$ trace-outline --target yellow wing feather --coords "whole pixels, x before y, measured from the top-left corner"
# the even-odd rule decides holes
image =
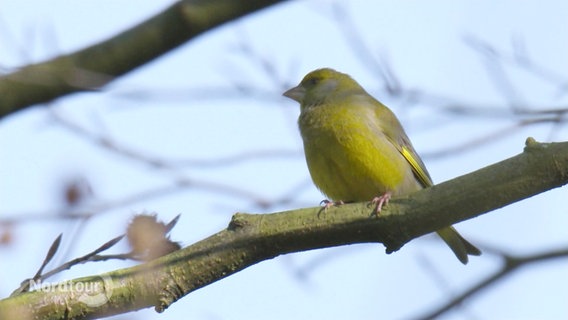
[[[403,156],[408,162],[411,166],[414,173],[416,177],[423,186],[427,187],[433,185],[433,184],[428,174],[425,170],[421,160],[418,157],[415,152],[414,152],[405,146],[402,146],[400,151]]]

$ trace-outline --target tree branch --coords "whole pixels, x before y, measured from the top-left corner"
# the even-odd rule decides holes
[[[323,211],[319,208],[310,208],[270,214],[235,214],[228,228],[188,247],[148,263],[95,276],[77,279],[64,283],[67,290],[38,290],[0,301],[0,319],[18,318],[28,314],[38,319],[89,318],[107,316],[154,306],[157,311],[161,312],[174,302],[189,293],[264,260],[288,253],[349,244],[371,242],[383,243],[389,252],[395,251],[412,239],[439,229],[445,226],[465,220],[568,183],[568,142],[540,144],[529,137],[523,153],[511,158],[466,175],[404,197],[393,199],[379,216],[373,215],[373,208],[366,203],[349,204]],[[93,288],[88,292],[84,292],[86,288]]]
[[[80,91],[95,90],[107,84],[116,78],[154,59],[205,32],[223,24],[283,0],[248,0],[244,1],[226,0],[181,0],[161,13],[142,23],[112,38],[74,53],[58,57],[48,61],[24,67],[13,73],[0,77],[0,117],[38,103],[48,102],[64,95]]]

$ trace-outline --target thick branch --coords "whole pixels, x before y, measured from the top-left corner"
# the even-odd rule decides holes
[[[153,306],[160,312],[178,299],[191,292],[259,262],[287,253],[355,243],[378,242],[385,244],[388,253],[397,250],[404,244],[414,238],[452,224],[462,221],[568,183],[568,143],[540,144],[529,138],[522,154],[466,175],[402,198],[393,199],[378,217],[372,214],[373,208],[364,203],[331,208],[325,213],[318,207],[271,214],[235,214],[228,228],[210,237],[167,256],[142,265],[88,278],[77,279],[72,283],[82,283],[81,288],[99,288],[94,292],[90,292],[88,297],[96,297],[104,302],[95,306],[89,304],[84,292],[73,290],[49,292],[36,291],[0,301],[0,319],[29,314],[39,319],[90,318],[111,315]]]
[[[58,57],[52,60],[24,67],[13,73],[0,77],[0,117],[34,104],[46,102],[70,93],[98,89],[118,77],[166,53],[202,33],[220,25],[283,0],[248,0],[244,1],[226,0],[182,0],[150,19],[108,40],[71,54]]]

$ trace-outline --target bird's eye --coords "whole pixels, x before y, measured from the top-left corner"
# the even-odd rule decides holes
[[[306,80],[306,86],[311,87],[315,86],[316,84],[320,82],[321,78],[317,77],[312,77],[307,79]]]

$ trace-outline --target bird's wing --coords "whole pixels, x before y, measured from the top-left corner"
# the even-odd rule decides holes
[[[395,147],[407,161],[410,165],[416,178],[425,188],[433,185],[432,180],[423,162],[414,149],[402,126],[392,111],[377,100],[378,106],[375,110],[375,112],[382,130],[387,138]]]

